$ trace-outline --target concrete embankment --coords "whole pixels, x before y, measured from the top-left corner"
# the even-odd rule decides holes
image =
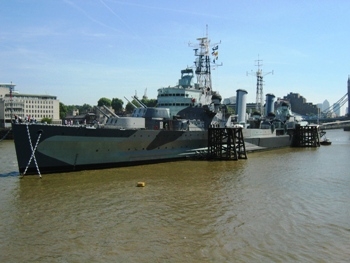
[[[285,147],[290,146],[292,142],[292,137],[288,135],[283,135],[279,136],[261,137],[248,138],[244,138],[245,144],[246,142],[246,148],[248,152],[251,148],[253,152],[255,150],[271,149]],[[253,147],[254,144],[257,147]]]

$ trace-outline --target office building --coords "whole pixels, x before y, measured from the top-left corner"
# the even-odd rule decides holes
[[[53,123],[61,123],[59,112],[59,102],[56,96],[46,95],[23,94],[14,92],[15,84],[0,84],[0,127],[11,127],[11,121],[16,116],[22,120],[29,119],[35,120],[39,122],[44,118],[52,119]]]

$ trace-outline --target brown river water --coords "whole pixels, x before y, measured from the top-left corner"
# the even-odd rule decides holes
[[[248,153],[248,159],[236,161],[183,161],[121,168],[46,175],[41,179],[37,176],[26,176],[22,178],[18,175],[13,141],[0,141],[0,262],[350,262],[350,133],[339,130],[329,130],[327,134],[333,145],[314,148],[288,148],[262,152]],[[145,182],[145,187],[136,187],[138,182]]]

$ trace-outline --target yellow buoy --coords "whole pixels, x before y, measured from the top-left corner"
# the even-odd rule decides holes
[[[145,186],[145,182],[138,182],[137,185],[137,187],[144,187]]]

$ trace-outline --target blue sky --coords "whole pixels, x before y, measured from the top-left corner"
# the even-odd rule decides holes
[[[350,1],[344,0],[293,1],[223,0],[209,1],[109,0],[0,0],[0,83],[13,82],[20,93],[56,95],[62,103],[69,105],[96,104],[100,97],[125,99],[135,94],[142,96],[147,88],[148,98],[156,98],[158,88],[176,84],[181,70],[194,63],[193,48],[187,45],[206,34],[206,24],[211,42],[221,42],[219,49],[219,61],[224,65],[213,71],[213,87],[225,98],[235,95],[237,89],[248,90],[248,102],[256,102],[255,77],[247,72],[257,71],[256,60],[261,58],[263,73],[275,72],[265,76],[264,93],[272,93],[278,98],[295,91],[314,104],[323,102],[326,98],[332,105],[347,93],[347,80],[350,73],[350,38],[349,29]]]

